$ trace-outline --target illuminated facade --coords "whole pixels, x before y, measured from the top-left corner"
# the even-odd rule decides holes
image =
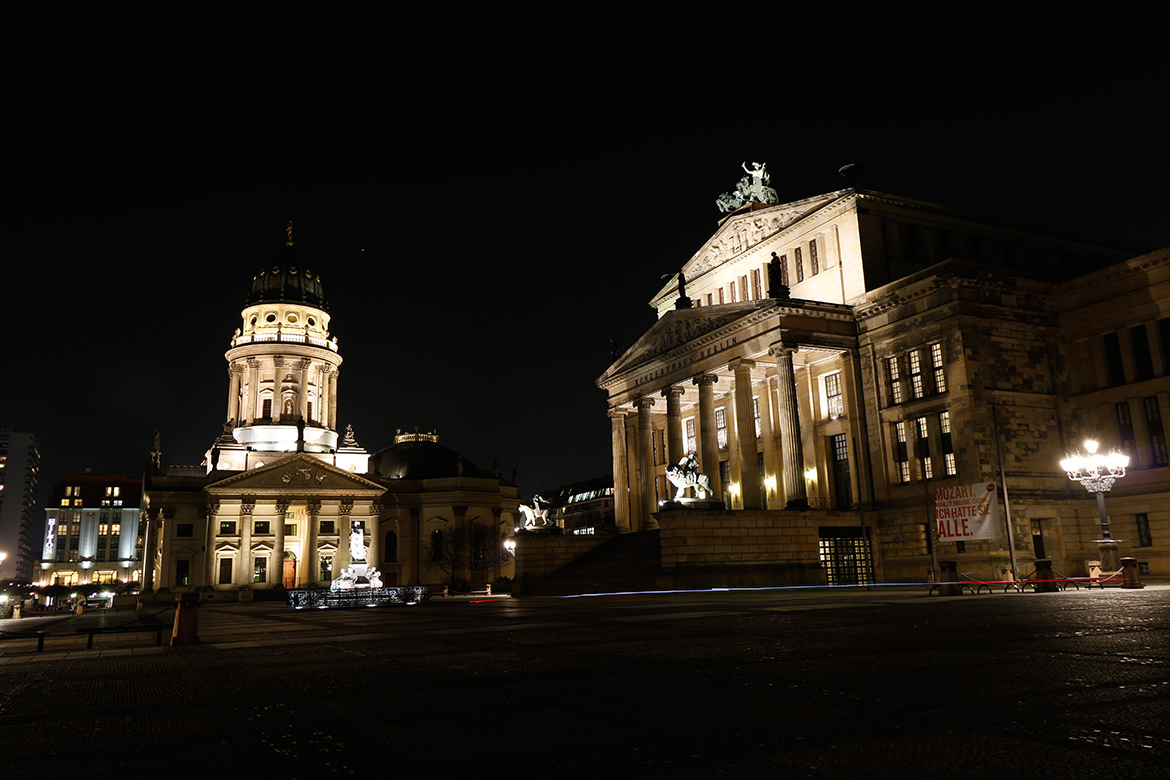
[[[500,574],[500,554],[488,569],[474,565],[475,558],[447,555],[464,541],[463,527],[469,527],[476,543],[484,542],[475,529],[488,528],[499,549],[498,529],[512,526],[516,488],[479,472],[408,475],[385,473],[391,447],[374,464],[351,430],[339,428],[337,382],[342,360],[319,277],[298,258],[290,240],[282,255],[256,275],[228,351],[228,390],[224,431],[208,451],[203,466],[164,466],[157,446],[146,476],[147,547],[149,554],[143,589],[202,589],[209,598],[233,599],[253,590],[326,586],[351,563],[350,532],[359,529],[366,543],[365,559],[380,570],[385,585],[440,585],[459,578],[478,588]],[[429,545],[440,523],[448,540],[436,556]]]
[[[37,582],[43,585],[109,585],[140,582],[143,543],[139,521],[142,481],[125,476],[111,475],[72,474],[63,476],[55,487],[45,512],[46,524]]]
[[[1122,555],[1136,555],[1152,573],[1170,573],[1170,512],[1160,510],[1170,487],[1161,418],[1170,407],[1170,290],[1165,286],[1167,251],[1129,260],[1134,251],[974,219],[932,204],[852,188],[782,205],[752,204],[733,213],[683,267],[685,297],[677,276],[651,300],[659,320],[597,380],[608,396],[616,479],[615,510],[619,530],[662,529],[663,570],[677,582],[922,580],[932,564],[930,491],[939,486],[1000,481],[1002,453],[1020,569],[1039,557],[1052,558],[1058,571],[1084,575],[1084,560],[1097,558],[1094,507],[1069,486],[1058,465],[1067,439],[1093,433],[1103,441],[1147,452],[1144,477],[1115,489],[1110,508],[1125,531]],[[664,470],[693,451],[726,510],[659,510],[673,492]],[[1009,559],[1007,539],[939,544],[936,554],[988,577]]]

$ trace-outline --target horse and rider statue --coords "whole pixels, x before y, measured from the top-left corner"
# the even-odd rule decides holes
[[[678,501],[682,499],[687,489],[693,488],[699,499],[704,499],[711,491],[710,479],[708,475],[701,473],[695,452],[691,452],[676,465],[671,465],[666,468],[666,475],[670,482],[678,488],[673,500]]]

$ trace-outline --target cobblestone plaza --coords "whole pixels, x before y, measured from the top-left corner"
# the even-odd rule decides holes
[[[199,611],[200,645],[156,647],[150,634],[98,635],[91,651],[76,629],[103,619],[113,624],[131,619],[131,613],[0,622],[0,731],[7,778],[33,777],[83,767],[89,776],[247,776],[262,773],[290,778],[348,776],[374,771],[415,778],[737,777],[749,773],[772,777],[1164,777],[1170,767],[1170,586],[1154,585],[1140,591],[1102,590],[939,597],[911,588],[727,591],[557,599],[436,600],[422,607],[300,612],[269,604],[202,606]],[[45,630],[45,652],[35,653],[36,640],[13,635]]]

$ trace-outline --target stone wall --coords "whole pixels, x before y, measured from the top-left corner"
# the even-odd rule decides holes
[[[513,586],[513,593],[522,592],[556,573],[575,560],[612,538],[608,535],[569,535],[519,534],[516,538],[516,556],[515,567],[516,575]]]
[[[819,563],[818,528],[823,525],[839,525],[827,512],[726,511],[720,510],[682,510],[661,512],[657,515],[661,531],[663,587],[711,587],[784,585],[793,584],[824,584],[825,577]]]

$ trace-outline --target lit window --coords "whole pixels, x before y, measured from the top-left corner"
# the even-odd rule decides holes
[[[895,430],[895,459],[897,466],[899,481],[905,483],[910,481],[909,456],[907,442],[906,424],[902,421],[897,421],[894,426]]]
[[[943,393],[947,391],[947,387],[943,362],[942,348],[940,343],[934,343],[930,345],[931,357],[931,366],[933,371],[934,389],[936,393]]]
[[[903,399],[902,396],[902,388],[900,378],[898,359],[897,357],[890,357],[887,361],[889,381],[890,385],[890,394],[891,404],[901,404]]]
[[[802,249],[798,247],[794,249],[797,277],[797,282],[803,281],[804,277],[804,272],[802,256]]]
[[[924,388],[921,363],[919,352],[916,348],[908,353],[909,375],[911,386],[911,390],[912,398],[917,399],[924,397]]]
[[[817,245],[816,241],[814,240],[809,242],[811,275],[815,275],[819,273],[819,261]]]
[[[922,465],[922,470],[924,479],[929,479],[933,478],[932,460],[930,456],[929,435],[926,417],[920,417],[916,419],[916,424],[918,443],[918,452]]]
[[[253,583],[265,583],[267,580],[268,557],[258,557],[254,559],[254,566]]]
[[[687,453],[696,452],[696,439],[695,418],[691,417],[684,420],[684,425]]]
[[[724,449],[728,446],[727,435],[727,428],[725,412],[724,408],[720,408],[715,411],[716,426],[718,449]]]
[[[839,373],[833,373],[828,375],[824,378],[828,414],[830,418],[835,419],[843,416],[843,398],[841,388]]]
[[[957,473],[957,465],[954,453],[949,412],[945,411],[939,413],[939,419],[941,438],[941,447],[944,459],[944,474],[947,476],[955,476]]]
[[[753,398],[753,411],[755,435],[757,439],[762,438],[762,425],[759,408],[759,402],[758,398]]]

